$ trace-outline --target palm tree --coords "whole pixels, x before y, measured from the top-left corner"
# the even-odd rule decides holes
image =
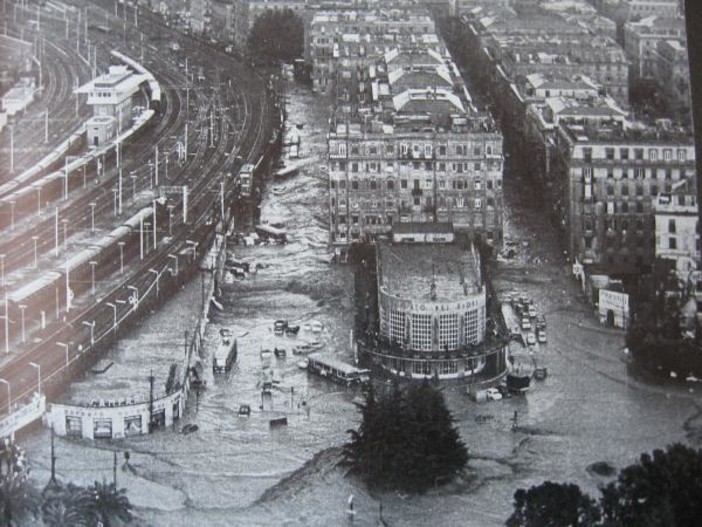
[[[100,518],[91,492],[87,489],[69,483],[66,487],[60,487],[45,494],[45,499],[42,508],[42,515],[44,523],[50,527],[62,527],[68,525],[75,527],[93,527]]]
[[[88,489],[91,493],[95,502],[96,511],[105,527],[109,527],[111,518],[117,517],[124,522],[129,523],[133,518],[130,502],[126,495],[126,489],[117,489],[114,483],[106,484],[105,482],[101,483],[96,481],[93,486]]]
[[[25,517],[29,514],[35,515],[39,509],[39,497],[37,491],[28,482],[25,477],[15,476],[10,476],[3,479],[0,483],[0,524],[7,526],[11,525],[12,521],[21,519]]]

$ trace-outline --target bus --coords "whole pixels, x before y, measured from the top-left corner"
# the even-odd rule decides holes
[[[250,197],[252,189],[252,183],[254,168],[254,164],[245,164],[241,169],[239,173],[238,179],[240,187],[240,195],[243,197]]]
[[[287,243],[287,233],[285,229],[266,224],[260,224],[255,226],[255,230],[258,235],[262,238],[278,243]]]
[[[213,354],[212,365],[214,374],[228,372],[231,368],[237,356],[237,344],[236,339],[233,338],[230,330],[226,329],[220,329],[221,342]]]
[[[320,353],[308,355],[306,369],[310,372],[347,386],[362,385],[370,382],[370,370],[365,369],[361,369],[328,356]]]

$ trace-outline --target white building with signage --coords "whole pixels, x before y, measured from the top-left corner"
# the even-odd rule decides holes
[[[629,301],[629,295],[625,293],[603,289],[599,289],[599,296],[598,309],[601,323],[611,327],[627,329],[630,320]]]
[[[479,254],[470,242],[463,246],[453,242],[453,232],[449,225],[435,224],[436,233],[428,233],[429,225],[414,224],[398,225],[392,242],[382,241],[377,243],[377,274],[379,331],[373,342],[362,343],[361,349],[371,355],[373,362],[392,375],[413,379],[433,378],[444,379],[464,379],[480,374],[489,380],[504,375],[507,343],[486,330],[487,291],[481,275]]]

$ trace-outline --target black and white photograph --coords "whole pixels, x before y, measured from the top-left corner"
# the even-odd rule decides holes
[[[0,0],[0,527],[271,527],[696,527],[702,524],[702,277],[698,167],[702,153],[702,3],[695,0]]]

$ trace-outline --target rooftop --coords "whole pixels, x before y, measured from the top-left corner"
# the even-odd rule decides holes
[[[482,286],[478,281],[477,262],[472,252],[461,248],[454,244],[393,244],[382,242],[378,244],[379,278],[379,286],[388,293],[403,298],[428,302],[450,302],[457,301],[469,294],[477,294]],[[435,295],[432,299],[432,284],[434,284]]]

